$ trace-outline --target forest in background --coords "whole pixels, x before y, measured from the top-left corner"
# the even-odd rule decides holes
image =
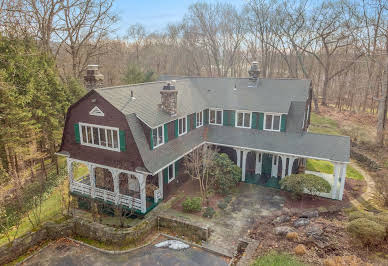
[[[119,16],[114,12],[114,0],[0,0],[0,158],[0,176],[4,183],[25,178],[33,178],[37,172],[45,174],[45,159],[50,158],[55,163],[54,153],[60,144],[62,129],[67,108],[85,93],[81,83],[88,64],[99,64],[105,77],[105,86],[142,82],[153,79],[159,74],[220,77],[246,77],[252,61],[258,61],[262,78],[304,78],[313,80],[313,95],[315,112],[319,112],[319,104],[331,106],[340,110],[369,113],[377,116],[375,144],[383,147],[388,98],[388,4],[386,0],[357,1],[345,0],[314,1],[302,0],[248,0],[242,8],[225,3],[211,4],[199,2],[189,7],[181,21],[167,26],[164,31],[150,32],[141,24],[130,25],[125,36],[115,37]]]

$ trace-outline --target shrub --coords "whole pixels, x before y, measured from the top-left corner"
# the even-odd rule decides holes
[[[360,218],[364,218],[377,223],[385,228],[385,229],[388,233],[388,214],[387,212],[383,212],[376,214],[376,215],[371,212],[359,211],[355,211],[350,213],[349,214],[349,221],[352,221]]]
[[[202,206],[201,205],[201,198],[199,197],[194,197],[190,198],[188,197],[182,204],[183,210],[186,212],[196,212],[201,211]]]
[[[203,215],[203,217],[210,218],[212,218],[214,216],[215,212],[215,210],[211,207],[207,207],[204,212]]]
[[[237,184],[241,179],[241,169],[229,159],[228,155],[224,153],[216,155],[215,163],[215,167],[212,169],[211,174],[214,179],[214,183],[215,191],[220,194],[225,195],[229,194],[231,191]]]
[[[227,195],[224,199],[224,202],[228,204],[231,202],[232,198],[232,196],[231,195]]]
[[[218,203],[218,206],[219,208],[224,210],[224,208],[225,210],[228,204],[224,201],[222,201]]]
[[[359,218],[350,222],[347,226],[347,231],[354,237],[360,240],[364,245],[368,245],[368,246],[373,244],[376,245],[380,244],[384,239],[386,235],[385,227],[377,223],[366,218]]]
[[[292,174],[294,175],[287,176],[280,181],[280,186],[281,185],[283,189],[290,191],[295,195],[300,198],[305,191],[309,192],[313,195],[317,195],[320,191],[321,192],[329,193],[331,189],[331,184],[323,178],[316,175],[310,174]]]
[[[252,265],[255,266],[270,266],[268,265],[275,266],[302,266],[306,264],[304,264],[298,260],[293,256],[287,254],[275,252],[271,252],[267,254],[258,258]]]

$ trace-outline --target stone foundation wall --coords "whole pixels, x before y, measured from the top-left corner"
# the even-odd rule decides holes
[[[158,219],[158,224],[159,228],[166,228],[171,230],[180,236],[190,237],[189,238],[195,241],[203,241],[201,240],[207,241],[207,240],[209,236],[209,228],[198,225],[172,217],[163,216],[159,216]]]

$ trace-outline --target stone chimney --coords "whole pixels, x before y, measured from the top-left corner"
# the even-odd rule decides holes
[[[91,90],[93,89],[102,87],[104,82],[104,77],[99,71],[99,66],[97,65],[88,65],[86,74],[84,77],[84,83],[87,90]]]
[[[250,80],[254,80],[254,81],[258,79],[259,77],[260,72],[259,69],[258,63],[257,61],[253,61],[251,65],[251,67],[249,71],[248,70]]]
[[[166,112],[172,116],[176,115],[177,113],[177,95],[178,91],[175,88],[175,80],[172,80],[171,83],[169,82],[164,86],[160,92],[161,96],[161,109]]]

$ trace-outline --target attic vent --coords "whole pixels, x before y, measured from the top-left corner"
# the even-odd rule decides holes
[[[100,110],[102,109],[99,109],[96,105],[89,113],[90,115],[97,116],[104,116],[104,113]]]

